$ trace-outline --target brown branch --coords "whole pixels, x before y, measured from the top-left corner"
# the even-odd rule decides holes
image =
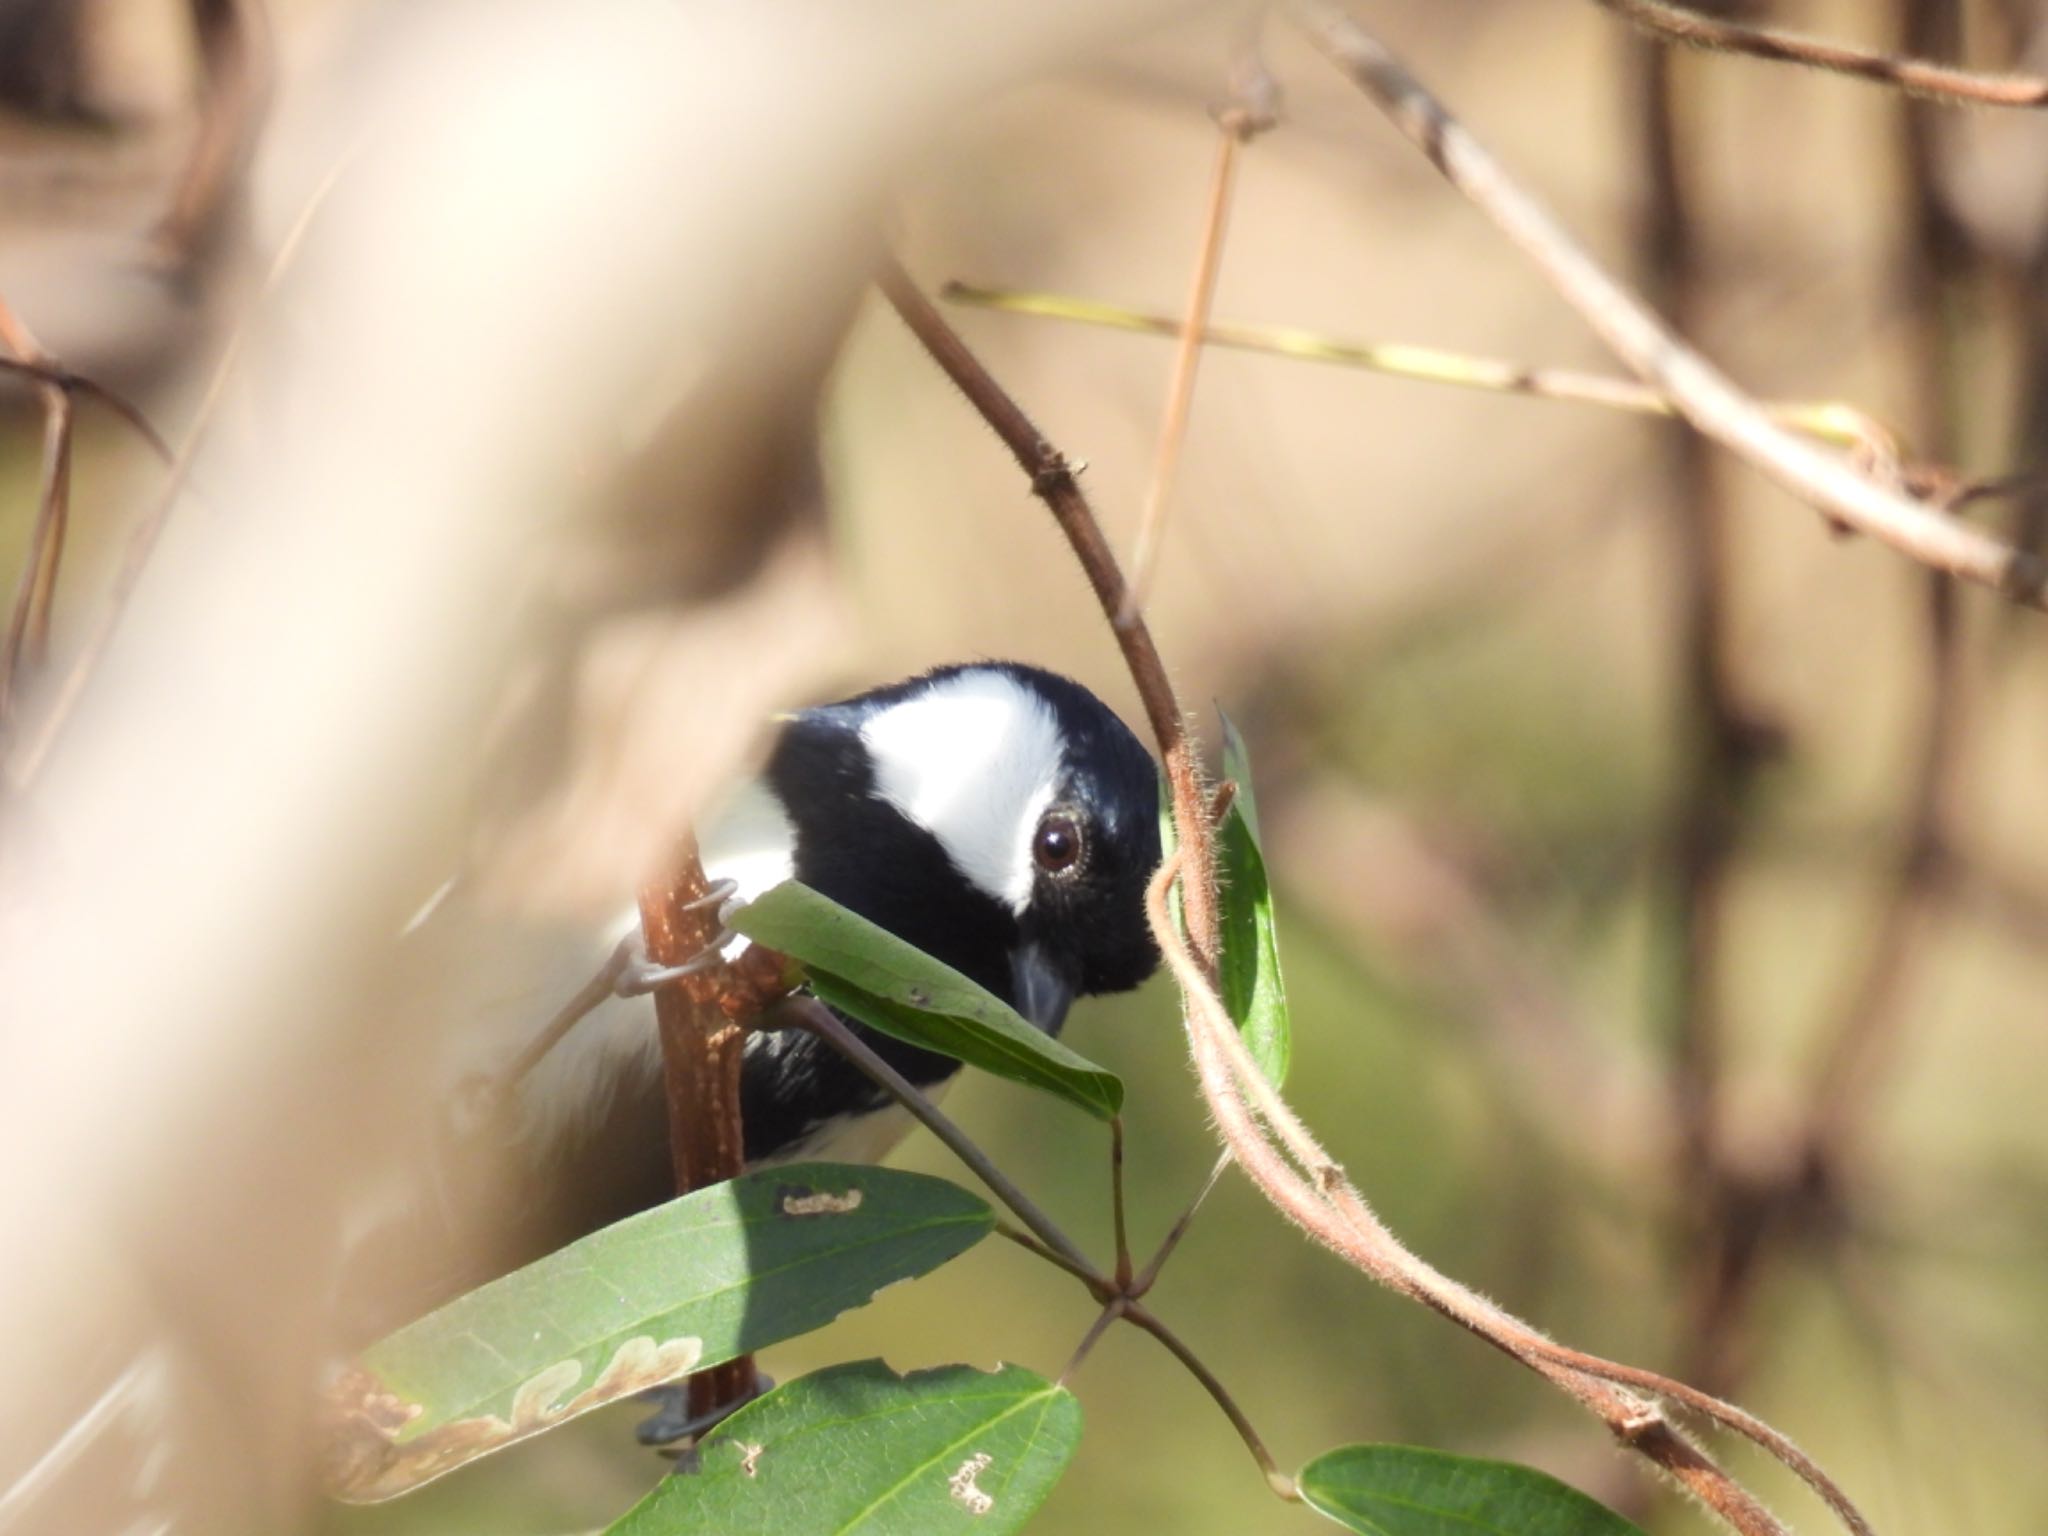
[[[663,1061],[670,1143],[678,1194],[688,1194],[740,1176],[746,1168],[739,1089],[747,1026],[723,1006],[730,984],[720,966],[659,985],[653,993]],[[665,875],[640,889],[638,904],[648,960],[659,967],[674,967],[696,958],[719,942],[720,923],[694,838],[686,833],[673,852]],[[713,1415],[744,1402],[754,1394],[757,1371],[751,1354],[690,1376],[687,1405],[692,1418]]]
[[[1293,13],[1309,36],[1417,146],[1440,172],[1503,230],[1634,373],[1664,391],[1695,428],[1840,523],[1884,542],[1920,563],[1987,586],[2031,607],[2048,608],[2048,562],[1861,473],[1850,463],[1787,432],[1589,256],[1379,41],[1330,0],[1294,0]]]
[[[1183,888],[1188,930],[1205,967],[1214,968],[1219,932],[1214,883],[1213,832],[1202,812],[1205,802],[1201,765],[1166,670],[1142,615],[1127,615],[1128,587],[1069,461],[1049,442],[984,367],[893,259],[880,272],[876,282],[909,329],[1013,454],[1030,479],[1032,491],[1046,503],[1073,550],[1116,637],[1159,746],[1173,797],[1177,830],[1193,876]]]
[[[1920,95],[1975,105],[2030,108],[2048,105],[2048,81],[2036,76],[1981,72],[1903,54],[1888,54],[1775,29],[1751,26],[1704,15],[1691,7],[1660,0],[1595,0],[1599,4],[1661,39],[1711,50],[1799,65],[1873,82]]]

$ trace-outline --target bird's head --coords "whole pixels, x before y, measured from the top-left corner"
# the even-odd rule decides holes
[[[1039,1027],[1057,1032],[1073,996],[1129,990],[1151,974],[1159,959],[1144,916],[1144,887],[1159,859],[1157,776],[1153,761],[1123,722],[1087,689],[1059,675],[1012,662],[952,666],[789,718],[771,759],[766,778],[794,827],[794,873],[802,880],[1004,995]]]

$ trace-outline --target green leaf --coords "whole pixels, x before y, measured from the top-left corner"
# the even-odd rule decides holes
[[[703,1441],[696,1471],[671,1477],[606,1531],[610,1536],[920,1536],[941,1531],[997,1536],[1018,1530],[1043,1501],[1073,1456],[1081,1432],[1081,1404],[1067,1390],[1015,1365],[984,1372],[960,1364],[898,1376],[879,1360],[837,1366],[788,1383],[732,1415]]]
[[[1123,1098],[1122,1081],[1038,1030],[1002,1000],[957,971],[810,888],[794,881],[780,884],[741,910],[733,920],[735,930],[802,963],[819,999],[890,1036],[957,1059],[1014,1082],[1047,1091],[1103,1120],[1119,1112]]]
[[[1174,818],[1172,786],[1162,769],[1158,776],[1158,818],[1162,868],[1179,846],[1178,829]],[[1175,930],[1185,937],[1186,933],[1181,881],[1177,879],[1168,891],[1168,913]]]
[[[1277,1087],[1285,1081],[1291,1058],[1291,1034],[1288,1005],[1281,973],[1271,891],[1259,841],[1248,754],[1234,724],[1223,715],[1224,771],[1237,785],[1236,795],[1219,831],[1221,958],[1221,989],[1224,1003],[1264,1076]]]
[[[1358,1445],[1333,1450],[1311,1461],[1297,1479],[1305,1501],[1334,1522],[1363,1536],[1643,1536],[1639,1529],[1588,1496],[1543,1473],[1521,1465],[1462,1457],[1434,1450],[1392,1445]]]
[[[993,1228],[993,1214],[982,1199],[942,1179],[903,1171],[829,1164],[797,1164],[746,1175],[628,1218],[445,1306],[367,1349],[329,1393],[337,1421],[328,1478],[335,1496],[361,1503],[393,1497],[476,1458],[612,1401],[822,1326],[890,1283],[926,1273],[972,1246]]]

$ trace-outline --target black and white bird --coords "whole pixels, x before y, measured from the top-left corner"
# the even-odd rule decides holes
[[[743,901],[792,876],[947,963],[1006,1000],[1047,1034],[1059,1034],[1074,998],[1133,989],[1159,961],[1143,912],[1144,887],[1160,856],[1156,765],[1128,727],[1084,686],[1043,669],[1002,661],[950,666],[781,718],[763,772],[708,817],[701,841],[707,874],[731,882]],[[514,1115],[485,1154],[516,1199],[482,1265],[500,1272],[674,1195],[660,1054],[651,1000],[624,995],[608,999],[574,1027],[522,1081]],[[495,981],[453,1007],[451,1075],[491,1072],[526,1046],[551,1013],[590,979],[638,917],[628,910],[607,930],[581,934],[476,921],[455,889],[416,917],[409,940],[443,955],[464,944],[461,974]],[[908,1127],[908,1116],[825,1042],[801,1029],[754,1033],[746,1043],[740,1095],[749,1165],[803,1156],[865,1162],[883,1156]],[[929,1092],[943,1086],[959,1063],[851,1024],[901,1074]],[[411,1305],[475,1284],[487,1274],[440,1274],[412,1287]],[[431,1252],[414,1233],[394,1239],[406,1252]],[[441,1214],[467,1202],[443,1196]]]

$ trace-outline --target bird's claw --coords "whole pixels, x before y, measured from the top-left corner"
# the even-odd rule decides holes
[[[737,883],[729,878],[712,881],[703,895],[681,905],[680,911],[697,911],[716,905],[720,928],[703,950],[678,966],[660,966],[647,955],[644,931],[636,927],[621,940],[610,965],[613,993],[624,998],[645,995],[668,983],[697,975],[721,962],[724,948],[737,936],[728,923],[740,906]]]
[[[636,1426],[635,1435],[641,1444],[655,1448],[671,1447],[682,1441],[701,1437],[738,1409],[769,1391],[775,1384],[772,1378],[757,1370],[752,1388],[744,1398],[709,1411],[693,1415],[688,1407],[688,1381],[674,1383],[637,1394],[640,1400],[656,1405],[656,1411]]]

